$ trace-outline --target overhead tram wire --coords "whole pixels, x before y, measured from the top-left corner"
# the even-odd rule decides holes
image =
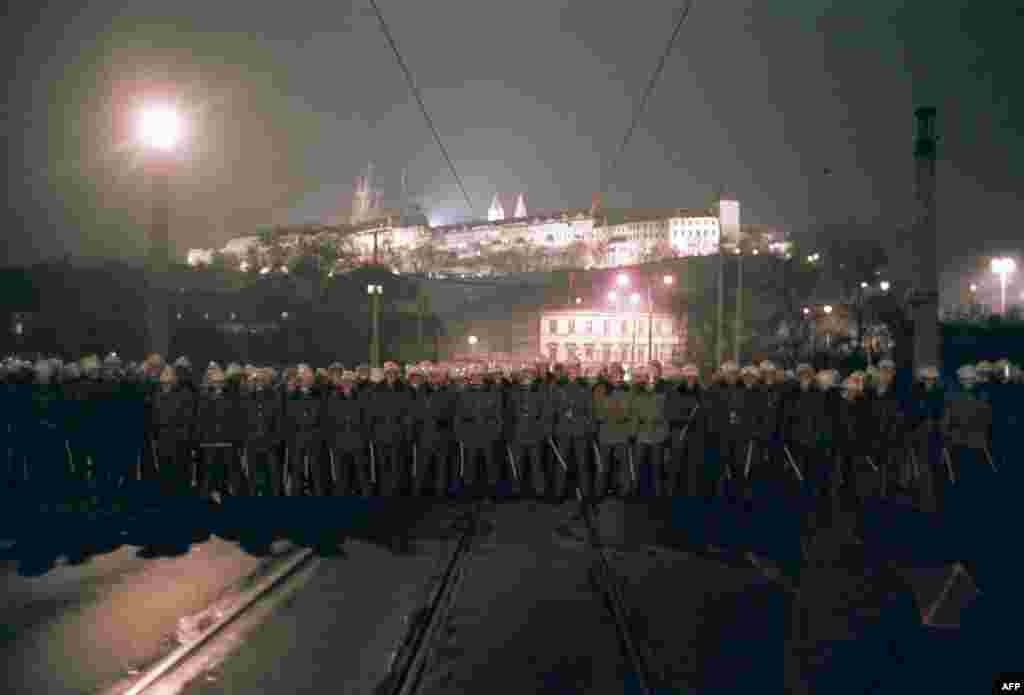
[[[474,211],[472,202],[440,136],[425,106],[418,88],[415,83],[411,73],[404,60],[376,1],[377,0],[369,0],[379,20],[382,31],[393,51],[397,61],[405,76],[408,84],[433,135],[446,161],[449,168],[467,203],[471,217]]]
[[[612,175],[616,168],[631,139],[636,127],[646,108],[647,103],[658,81],[679,34],[695,3],[695,0],[686,0],[685,5],[670,37],[666,47],[648,84],[624,138],[607,171],[605,180],[601,182],[603,191],[603,185],[610,183]]]

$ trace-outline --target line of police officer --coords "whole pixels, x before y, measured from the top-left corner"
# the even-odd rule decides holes
[[[922,369],[912,388],[898,388],[894,364],[884,360],[877,369],[853,373],[840,385],[836,371],[815,372],[808,364],[786,374],[770,363],[742,368],[729,361],[704,386],[694,365],[685,366],[681,385],[664,381],[659,363],[635,370],[628,385],[621,364],[613,364],[595,383],[581,378],[579,364],[527,367],[515,374],[477,367],[450,371],[429,362],[407,368],[404,380],[397,364],[348,371],[336,364],[323,371],[300,365],[280,374],[269,368],[212,365],[198,374],[184,357],[168,366],[156,355],[127,370],[113,354],[101,363],[94,355],[67,366],[48,359],[32,365],[8,361],[1,371],[7,417],[5,465],[9,486],[56,487],[71,479],[107,492],[135,477],[155,481],[167,495],[300,495],[493,494],[506,483],[512,491],[561,499],[569,493],[570,481],[587,497],[642,495],[740,496],[811,493],[815,498],[859,497],[858,478],[875,480],[873,494],[887,495],[897,488],[911,489],[924,509],[940,510],[951,485],[970,485],[1004,465],[1020,409],[1020,370],[1007,364],[968,366],[959,371],[960,390],[943,389],[935,367]]]

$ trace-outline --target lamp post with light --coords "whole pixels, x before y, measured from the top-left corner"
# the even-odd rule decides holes
[[[648,360],[654,360],[653,345],[653,284],[649,281],[647,287],[647,294],[649,314],[648,331]],[[662,285],[669,288],[673,287],[675,282],[675,277],[671,275],[664,275],[662,278]]]
[[[830,350],[831,329],[830,318],[834,308],[830,305],[824,305],[823,310],[826,315],[826,349]]]
[[[471,347],[471,354],[475,359],[477,351],[476,347],[478,343],[478,339],[476,335],[472,335],[468,337],[468,342]]]
[[[380,333],[379,324],[381,295],[383,294],[383,287],[380,285],[367,285],[367,292],[370,298],[372,319],[372,329],[370,351],[370,361],[372,367],[380,367]]]
[[[1001,295],[1000,313],[1005,316],[1006,312],[1006,302],[1007,276],[1016,271],[1016,265],[1013,258],[1004,257],[993,259],[990,266],[992,272],[998,275],[1000,279]]]
[[[150,104],[137,111],[135,133],[138,143],[145,153],[146,168],[151,183],[152,199],[152,218],[149,230],[149,247],[147,257],[149,276],[147,304],[147,352],[168,353],[170,339],[167,302],[163,292],[163,275],[170,265],[169,223],[170,211],[170,176],[175,153],[184,138],[184,123],[181,115],[173,106],[161,104]]]

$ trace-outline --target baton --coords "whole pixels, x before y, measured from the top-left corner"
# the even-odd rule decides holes
[[[912,446],[910,449],[910,455],[912,467],[912,474],[915,479],[919,477],[920,473],[919,466],[915,451]]]
[[[998,469],[995,464],[993,458],[990,453],[987,446],[983,446],[983,450],[990,465],[994,472],[998,472]]]
[[[598,474],[603,472],[601,463],[601,459],[599,449],[596,442],[592,442],[593,447],[595,452],[595,463]]]
[[[950,453],[946,447],[943,447],[943,458],[947,468],[950,478],[950,483],[956,485],[956,478],[955,476]]]
[[[879,468],[878,467],[875,463],[870,455],[866,455],[865,458],[869,464],[872,468],[874,472],[879,472]]]
[[[68,457],[69,464],[69,468],[72,475],[74,475],[76,472],[73,455],[68,441],[65,439],[65,446]]]
[[[415,442],[412,445],[413,462],[412,463],[412,475],[415,480],[417,469],[417,446]]]
[[[337,475],[335,459],[333,448],[334,447],[328,446],[328,451],[330,463],[332,483],[337,483]]]
[[[549,437],[548,440],[559,462],[565,471],[568,471],[568,467],[559,451],[558,447],[556,446],[551,437]]]
[[[749,479],[749,474],[752,462],[753,444],[752,439],[748,444],[747,454],[745,466],[744,471],[744,477]]]
[[[693,409],[688,417],[687,421],[680,435],[680,442],[685,441],[685,437],[687,433],[689,427],[692,422],[695,415],[700,406],[699,402]]]
[[[516,480],[519,481],[519,472],[516,463],[509,445],[506,445],[506,449],[508,456],[513,472],[513,474]]]
[[[371,483],[374,484],[376,483],[376,468],[375,453],[375,449],[372,439],[369,443],[370,447],[371,462]]]
[[[637,475],[633,459],[632,452],[632,447],[628,444],[625,445],[626,448],[627,458],[629,465],[634,484],[635,486],[637,483]]]
[[[460,440],[459,444],[460,464],[460,478],[465,479],[465,466],[464,445]]]
[[[789,464],[794,470],[800,482],[804,482],[804,478],[800,469],[796,463],[787,445],[783,444],[783,449],[786,456]]]

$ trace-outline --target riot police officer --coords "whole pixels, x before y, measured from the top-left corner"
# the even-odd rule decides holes
[[[567,366],[565,378],[559,381],[552,393],[555,426],[552,445],[559,464],[554,470],[554,496],[560,500],[566,493],[566,474],[569,469],[574,470],[581,495],[588,498],[594,494],[594,474],[589,464],[589,456],[595,430],[594,414],[591,388],[581,377],[578,363],[574,362]]]
[[[669,433],[669,427],[666,413],[664,383],[659,386],[656,381],[661,366],[655,363],[655,371],[653,375],[649,369],[638,369],[632,401],[632,406],[636,422],[636,435],[633,458],[637,467],[638,479],[644,481],[644,491],[655,496],[664,496],[665,463]]]
[[[606,493],[610,480],[614,481],[618,494],[624,498],[636,490],[637,474],[632,449],[632,445],[636,430],[636,415],[631,406],[632,395],[628,386],[624,381],[624,371],[621,363],[613,363],[609,368],[609,383],[600,382],[594,388],[594,410],[597,427],[597,440],[595,488],[594,496],[602,497]]]
[[[508,455],[513,465],[517,466],[523,482],[529,484],[535,497],[545,497],[548,491],[548,474],[545,453],[552,433],[553,423],[549,388],[543,381],[535,368],[527,367],[521,371],[519,384],[508,389],[506,404],[506,440],[508,444]]]
[[[666,414],[671,430],[671,446],[666,465],[666,476],[665,491],[667,495],[684,494],[692,497],[699,496],[710,498],[714,493],[720,472],[704,464],[705,428],[705,413],[701,412],[704,398],[703,390],[699,382],[699,370],[695,364],[687,364],[682,369],[683,381],[676,389],[669,391],[666,400]]]

